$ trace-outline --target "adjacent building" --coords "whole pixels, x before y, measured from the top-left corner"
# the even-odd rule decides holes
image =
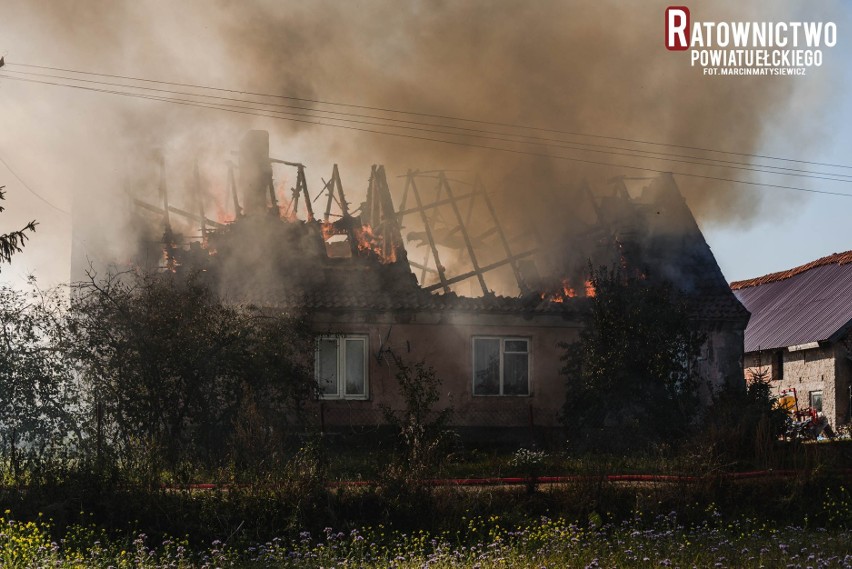
[[[852,343],[849,336],[852,323],[852,251],[826,256],[796,268],[730,284],[735,294],[752,315],[745,333],[745,374],[747,381],[757,375],[770,379],[775,394],[795,389],[800,407],[811,407],[823,413],[834,428],[849,423],[852,397]]]

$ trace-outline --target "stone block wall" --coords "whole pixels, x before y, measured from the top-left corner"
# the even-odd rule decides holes
[[[835,344],[835,365],[836,369],[835,402],[835,410],[837,422],[835,425],[849,424],[852,420],[852,391],[849,390],[852,386],[852,361],[849,357],[850,353],[848,346],[852,345],[848,338]]]
[[[848,386],[852,371],[841,345],[834,344],[790,352],[786,349],[748,353],[745,357],[745,376],[747,380],[760,371],[768,374],[775,396],[784,390],[796,388],[798,396],[800,408],[810,407],[810,393],[822,391],[822,411],[833,427],[846,423],[848,410]],[[844,392],[847,392],[846,402],[843,401]],[[779,367],[778,357],[782,362]]]

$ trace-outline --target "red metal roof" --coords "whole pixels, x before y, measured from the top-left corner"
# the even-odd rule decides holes
[[[833,264],[842,265],[852,262],[852,251],[840,253],[835,253],[810,262],[800,266],[787,270],[769,274],[763,276],[745,280],[732,282],[731,289],[736,290],[787,279],[814,268],[821,266]]]
[[[763,349],[774,349],[828,340],[848,327],[852,319],[852,251],[825,257],[795,268],[752,279],[732,283],[731,287],[738,298],[752,314],[745,332],[745,351],[751,352]]]

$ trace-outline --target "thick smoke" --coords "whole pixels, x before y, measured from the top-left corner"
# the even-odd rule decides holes
[[[686,53],[667,52],[663,46],[663,2],[642,3],[491,0],[397,2],[393,0],[284,2],[276,1],[110,1],[36,0],[4,3],[0,34],[8,63],[25,62],[395,109],[674,144],[756,153],[771,119],[788,112],[796,90],[806,83],[789,77],[709,78],[690,66]],[[582,179],[606,193],[611,176],[644,174],[626,166],[644,166],[657,170],[689,171],[718,177],[752,179],[747,172],[480,139],[452,137],[454,141],[518,150],[539,156],[445,144],[120,97],[3,81],[0,99],[8,113],[11,105],[20,105],[4,122],[6,150],[17,139],[19,164],[37,180],[60,185],[75,198],[63,202],[74,209],[74,237],[83,257],[122,257],[122,244],[136,244],[128,223],[128,194],[157,200],[156,151],[165,153],[170,191],[179,205],[191,204],[192,166],[199,160],[210,217],[227,207],[225,162],[247,128],[269,129],[273,156],[307,163],[309,182],[315,192],[337,162],[352,202],[362,199],[371,163],[385,164],[397,197],[403,182],[394,177],[409,168],[478,171],[489,188],[509,190],[498,200],[504,220],[510,227],[515,217],[554,225],[569,217]],[[699,219],[745,224],[759,213],[766,200],[780,198],[726,183],[680,177],[680,187]],[[693,17],[705,20],[801,20],[793,2],[766,2],[750,5],[732,1],[693,8]],[[534,131],[534,136],[631,148],[634,143]],[[829,88],[817,77],[807,79],[813,97],[825,96]],[[282,191],[294,183],[293,171],[275,170]],[[37,152],[51,152],[41,160],[19,152],[31,141]],[[608,167],[543,156],[547,154],[615,164]],[[801,131],[809,118],[786,115],[790,127]],[[506,128],[466,123],[467,127],[506,132]],[[47,191],[55,202],[64,200],[60,191]],[[435,137],[425,132],[408,131],[411,136]],[[807,19],[821,19],[812,10]],[[690,151],[654,148],[685,154]]]

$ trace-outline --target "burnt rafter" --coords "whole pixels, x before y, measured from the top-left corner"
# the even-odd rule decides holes
[[[160,154],[158,158],[160,168],[159,193],[163,206],[160,211],[163,215],[164,228],[166,233],[171,233],[171,223],[169,214],[170,210],[168,196],[168,189],[166,181],[166,175],[165,158],[163,154]]]
[[[364,226],[377,240],[381,248],[380,254],[384,259],[395,258],[405,254],[400,228],[387,180],[384,166],[378,165],[372,165],[366,199],[361,208],[361,220]]]
[[[282,164],[297,168],[297,174],[296,185],[291,190],[292,199],[285,209],[284,217],[295,216],[298,214],[298,209],[300,198],[304,200],[307,221],[314,221],[315,219],[307,183],[305,172],[306,167],[302,164],[296,163],[270,158],[271,163]],[[274,188],[269,189],[274,195]]]
[[[336,203],[341,212],[340,217],[344,218],[349,217],[349,204],[346,199],[339,173],[338,165],[334,163],[331,177],[328,181],[322,180],[324,184],[323,190],[318,194],[317,199],[321,196],[324,191],[327,195],[327,203],[323,218],[325,223],[329,222],[332,215],[332,206]]]
[[[243,211],[240,205],[237,190],[237,186],[234,173],[234,166],[233,162],[229,161],[227,162],[228,168],[228,175],[229,191],[232,197],[234,212],[234,218],[235,220],[239,218],[243,215]]]
[[[447,279],[443,284],[450,285],[455,284],[474,277],[478,275],[501,267],[519,260],[536,254],[540,252],[541,248],[535,248],[502,260],[483,267]],[[423,288],[427,291],[433,291],[438,289],[440,285],[431,285]]]
[[[409,170],[406,185],[406,193],[410,190],[415,199],[417,206],[417,210],[420,214],[421,220],[424,226],[426,235],[432,254],[435,267],[440,283],[440,287],[446,293],[450,292],[449,285],[445,274],[445,270],[440,260],[440,255],[435,242],[432,231],[431,223],[426,213],[416,182],[417,172]],[[401,222],[401,218],[397,217]]]
[[[168,205],[168,211],[173,214],[176,214],[182,217],[195,222],[201,223],[202,219],[198,214],[192,213],[174,206]],[[147,203],[138,199],[133,199],[131,203],[138,208],[163,216],[164,212],[163,208]],[[205,217],[202,222],[208,227],[216,229],[225,229],[227,225]]]
[[[531,291],[522,274],[518,261],[532,255],[536,250],[515,254],[486,189],[479,177],[472,183],[449,178],[443,171],[424,173],[409,170],[401,207],[396,216],[401,226],[407,214],[418,213],[423,226],[423,232],[414,231],[408,232],[408,240],[428,244],[431,255],[431,265],[429,252],[422,263],[410,263],[413,267],[421,269],[421,283],[429,272],[437,274],[439,283],[427,286],[426,290],[442,290],[449,293],[449,285],[475,278],[484,294],[490,294],[485,278],[487,272],[509,265],[521,294]],[[447,276],[445,267],[441,264],[439,246],[463,252],[473,270],[454,276]],[[496,235],[504,257],[484,266],[480,264],[478,250],[487,246],[487,241]],[[421,178],[436,179],[438,182],[434,198],[430,203],[424,203],[415,181]],[[489,227],[476,233],[470,232],[471,220],[480,200],[484,205]],[[449,206],[454,222],[453,226],[441,227],[440,208]],[[452,184],[470,184],[472,191],[457,195],[453,190]],[[406,202],[409,194],[414,194],[416,205],[410,208]],[[467,210],[462,214],[462,202]]]
[[[342,268],[348,266],[338,259],[369,260],[417,271],[421,290],[451,292],[451,285],[473,278],[483,295],[493,295],[487,281],[489,272],[504,266],[510,268],[522,294],[529,292],[519,262],[533,255],[537,249],[535,245],[510,240],[499,220],[492,200],[480,179],[462,180],[444,170],[408,171],[399,210],[395,206],[384,165],[372,165],[365,201],[356,209],[347,198],[338,165],[334,164],[330,176],[322,179],[322,190],[312,198],[309,192],[305,164],[269,156],[269,135],[263,131],[250,131],[240,141],[235,161],[226,161],[226,191],[219,199],[203,186],[204,180],[197,162],[193,170],[194,182],[183,195],[190,201],[185,209],[175,207],[169,201],[164,160],[160,157],[159,207],[145,200],[133,200],[136,208],[160,215],[166,229],[164,239],[180,255],[171,227],[177,222],[176,216],[182,220],[176,228],[200,227],[200,237],[194,233],[185,239],[199,251],[199,246],[209,255],[218,255],[231,234],[248,234],[255,225],[271,228],[279,225],[261,219],[274,219],[286,225],[300,221],[302,229],[294,225],[291,234],[305,233],[298,246],[325,252],[332,265]],[[296,169],[291,200],[279,198],[273,182],[273,170],[281,166]],[[407,232],[409,242],[414,238],[428,247],[419,262],[409,261],[402,234],[404,221],[414,224],[417,232]],[[449,273],[441,256],[454,255],[455,274]],[[206,217],[205,206],[214,207],[221,220],[215,221]],[[429,192],[423,192],[423,180],[429,180]],[[313,205],[316,201],[323,205],[315,214]],[[307,244],[316,238],[316,247]],[[263,249],[277,246],[270,242]],[[533,261],[525,260],[524,269]]]
[[[450,200],[450,204],[457,221],[459,230],[461,232],[474,273],[480,284],[483,294],[489,293],[482,271],[477,260],[476,254],[466,227],[465,221],[462,216],[457,203],[454,199],[451,187],[444,174],[442,172],[439,176],[440,182]]]
[[[479,192],[493,221],[494,226],[479,236],[484,239],[492,230],[498,235],[506,257],[511,267],[521,293],[525,294],[529,292],[529,287],[522,275],[518,263],[518,258],[515,257],[506,235],[496,213],[496,211],[489,197],[482,184],[481,180],[478,175],[474,187],[479,189]]]
[[[194,193],[199,216],[198,217],[200,224],[200,231],[202,240],[206,240],[207,236],[207,227],[202,194],[200,174],[198,166],[198,162],[196,159],[194,167]]]

